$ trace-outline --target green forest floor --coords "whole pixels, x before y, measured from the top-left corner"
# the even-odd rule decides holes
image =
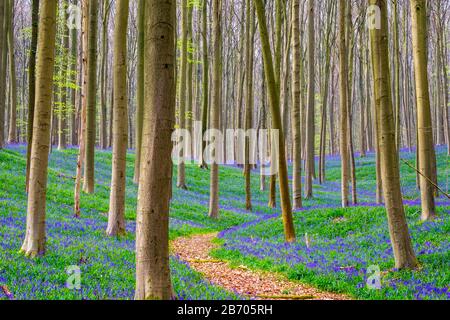
[[[314,199],[304,201],[304,209],[294,213],[298,241],[285,245],[279,209],[267,208],[267,191],[259,191],[259,176],[256,170],[252,176],[253,212],[246,212],[242,170],[235,167],[220,167],[220,218],[214,222],[207,217],[209,193],[209,172],[190,165],[186,169],[189,191],[174,188],[170,217],[170,240],[197,234],[220,233],[216,242],[221,246],[211,253],[215,258],[229,261],[232,266],[244,265],[251,269],[281,273],[292,280],[297,280],[331,292],[344,293],[356,298],[371,299],[450,299],[450,202],[442,198],[437,199],[439,216],[435,221],[424,223],[420,222],[420,205],[415,172],[406,165],[401,165],[401,180],[412,238],[421,267],[414,271],[394,271],[384,207],[375,206],[374,155],[363,158],[356,158],[358,205],[345,210],[340,208],[340,161],[338,157],[327,157],[327,181],[322,185],[314,184]],[[111,172],[111,151],[96,152],[96,189],[93,195],[83,194],[81,200],[82,214],[80,220],[73,217],[73,195],[77,150],[53,151],[50,157],[47,202],[47,254],[43,257],[31,260],[18,254],[24,236],[26,212],[25,173],[25,145],[13,145],[0,152],[0,299],[132,299],[134,294],[134,237],[137,187],[132,182],[134,159],[134,153],[128,154],[126,215],[127,221],[127,236],[120,238],[105,237]],[[174,290],[178,299],[241,299],[238,294],[213,285],[177,256],[171,256],[171,265]],[[444,190],[449,190],[450,161],[443,147],[438,150],[439,183]],[[68,276],[66,269],[74,264],[81,268],[81,290],[75,290],[65,287]],[[378,267],[381,272],[381,289],[371,289],[366,286],[367,279]],[[414,165],[415,159],[414,153],[402,152],[401,157]]]

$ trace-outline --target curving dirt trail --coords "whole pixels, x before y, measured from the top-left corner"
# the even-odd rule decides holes
[[[343,295],[321,291],[316,288],[288,280],[281,275],[267,272],[252,271],[244,266],[236,268],[231,268],[227,262],[213,259],[209,254],[217,246],[211,241],[217,237],[217,233],[202,235],[195,235],[191,237],[184,237],[176,239],[171,243],[171,248],[172,252],[188,263],[195,270],[203,274],[207,280],[230,291],[252,299],[262,299],[273,300],[277,299],[288,300],[347,300],[352,298]]]

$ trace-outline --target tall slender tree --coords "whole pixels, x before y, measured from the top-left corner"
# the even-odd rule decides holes
[[[251,0],[246,0],[246,55],[246,98],[245,121],[245,128],[246,132],[252,128],[253,100],[253,65],[254,61],[253,57],[254,53],[253,45],[254,23],[254,14],[252,9]],[[245,166],[244,170],[245,180],[246,204],[246,209],[252,211],[251,194],[251,175],[250,152],[254,152],[250,148],[250,142],[251,136],[246,137],[245,148]]]
[[[212,99],[210,128],[217,130],[220,128],[220,117],[222,106],[221,89],[222,91],[222,29],[221,13],[222,5],[222,0],[212,0],[213,40],[213,75],[212,84],[213,88]],[[219,166],[218,162],[219,158],[219,150],[212,150],[213,154],[211,155],[213,160],[211,164],[210,187],[209,216],[214,219],[218,218],[219,210],[219,181],[218,177],[219,171]]]
[[[412,31],[415,82],[416,94],[417,116],[418,140],[418,153],[419,161],[421,201],[422,211],[421,216],[422,220],[427,220],[431,219],[436,215],[434,195],[434,187],[430,182],[434,175],[433,170],[433,161],[432,157],[435,157],[433,141],[433,130],[431,114],[429,87],[427,68],[428,63],[427,52],[427,9],[425,0],[411,0],[410,4]]]
[[[395,140],[395,125],[390,82],[391,82],[389,66],[387,7],[387,0],[369,0],[370,5],[378,6],[380,13],[381,29],[374,28],[370,30],[372,59],[374,72],[374,84],[375,102],[377,111],[378,133],[378,137],[380,146],[382,182],[392,248],[394,253],[395,267],[400,269],[409,268],[415,268],[418,263],[413,250],[403,205],[400,184],[398,156]]]
[[[313,194],[312,184],[312,180],[315,175],[314,172],[314,162],[315,140],[315,111],[314,113],[315,105],[315,39],[314,16],[315,12],[314,8],[315,0],[308,0],[308,88],[306,124],[306,150],[305,173],[305,198],[308,199],[312,198]]]
[[[394,71],[394,113],[395,133],[395,137],[396,145],[397,149],[400,149],[400,144],[401,140],[400,137],[401,133],[400,124],[400,104],[401,100],[400,87],[400,58],[399,39],[398,6],[398,0],[393,0],[392,5],[393,13],[392,11],[393,19],[393,49]]]
[[[356,90],[353,90],[354,84],[354,66],[355,44],[353,29],[352,7],[351,2],[349,2],[346,9],[346,36],[348,60],[348,67],[347,72],[348,76],[347,95],[347,119],[348,141],[349,167],[349,175],[351,186],[352,203],[357,205],[356,165],[354,153],[353,132],[353,118],[352,107]]]
[[[300,94],[300,66],[301,62],[300,31],[300,4],[299,0],[293,0],[291,4],[292,6],[292,40],[293,54],[292,83],[293,81],[292,96],[291,119],[293,150],[293,180],[292,184],[293,192],[293,205],[294,209],[298,209],[302,207],[301,169],[301,130],[300,125],[301,121],[300,116],[300,109],[301,105]]]
[[[88,87],[87,83],[88,61],[88,33],[89,25],[88,21],[89,13],[89,3],[85,1],[81,2],[82,6],[82,22],[81,29],[82,29],[81,36],[82,43],[81,56],[81,67],[82,71],[80,75],[81,77],[81,101],[80,120],[78,125],[79,139],[79,153],[77,159],[76,175],[74,193],[74,213],[75,217],[79,217],[81,213],[80,202],[80,198],[82,174],[83,165],[85,164],[86,142],[85,136],[86,134],[86,124],[87,102],[87,95]]]
[[[89,11],[88,22],[89,26],[88,31],[88,47],[87,70],[87,87],[86,98],[87,102],[86,115],[85,144],[85,149],[83,190],[87,193],[93,193],[95,184],[95,155],[96,133],[96,118],[97,74],[97,41],[98,19],[98,1],[89,0]]]
[[[34,126],[33,133],[30,175],[30,185],[28,199],[26,229],[25,238],[21,250],[26,256],[34,257],[45,253],[45,243],[46,239],[45,222],[46,195],[47,181],[48,159],[50,144],[50,120],[52,97],[53,76],[55,60],[56,22],[57,0],[46,0],[41,3],[39,18],[39,30],[38,51],[36,70],[36,98]]]
[[[26,190],[28,193],[29,185],[29,179],[31,156],[31,152],[33,129],[34,114],[35,96],[35,89],[36,83],[35,79],[36,69],[36,56],[38,36],[39,12],[39,8],[40,0],[32,0],[32,30],[28,67],[28,111],[27,134],[27,154],[26,177]]]
[[[325,33],[325,41],[324,43],[326,47],[325,58],[326,59],[325,63],[323,85],[321,97],[322,101],[322,114],[321,125],[320,146],[319,169],[319,182],[323,183],[325,179],[325,162],[326,148],[326,144],[327,114],[328,101],[329,87],[330,76],[331,62],[331,43],[335,37],[332,26],[333,19],[332,18],[335,11],[336,1],[327,3],[327,24]]]
[[[275,0],[275,32],[274,49],[275,53],[274,62],[275,63],[274,68],[275,83],[277,92],[280,92],[281,74],[281,68],[282,42],[282,21],[283,17],[282,10],[282,0]],[[268,205],[271,209],[276,207],[276,174],[272,174],[270,177],[269,190],[269,198]],[[264,2],[264,8],[266,3]],[[273,150],[273,148],[270,149]]]
[[[60,105],[58,117],[58,149],[61,150],[65,149],[67,145],[67,120],[68,110],[67,105],[68,99],[67,95],[68,91],[67,86],[67,82],[69,78],[68,72],[70,61],[69,51],[70,47],[70,31],[66,23],[63,23],[61,27],[62,31],[61,50],[62,56],[61,54],[62,59],[60,71],[60,94],[59,92],[60,100]],[[68,1],[66,0],[62,2],[62,9],[63,13],[64,21],[67,21],[69,16],[68,11]]]
[[[188,0],[181,0],[182,5],[181,10],[182,10],[181,25],[181,59],[180,74],[179,97],[179,129],[186,129],[186,121],[187,89],[186,91],[187,85],[188,57],[188,17],[189,13]],[[186,150],[183,148],[180,156],[181,158],[179,162],[177,174],[177,187],[183,189],[187,189],[186,181],[185,166],[185,162]],[[183,141],[184,146],[186,147],[186,141]]]
[[[144,45],[145,36],[144,32],[145,28],[145,10],[146,0],[139,0],[138,7],[138,17],[137,52],[137,69],[136,92],[136,102],[137,106],[136,115],[136,153],[134,177],[134,182],[137,183],[139,182],[140,172],[140,162],[141,154],[142,134],[143,121],[144,99]]]
[[[348,120],[347,122],[348,114],[348,101],[347,97],[348,91],[347,87],[348,83],[347,45],[348,41],[346,37],[346,0],[339,0],[339,53],[340,61],[339,66],[340,100],[340,142],[341,164],[341,185],[342,207],[348,207],[349,203],[348,197],[349,193],[348,183],[349,179],[349,170],[348,128]]]
[[[262,48],[265,72],[265,79],[269,92],[270,106],[272,121],[272,129],[278,130],[279,135],[278,148],[278,172],[281,200],[282,215],[286,241],[291,242],[295,241],[295,233],[292,215],[292,210],[289,192],[289,184],[287,170],[287,164],[285,150],[284,136],[281,119],[280,109],[279,90],[277,90],[273,61],[268,34],[264,6],[262,0],[254,0],[254,4],[257,16]]]
[[[15,143],[18,141],[17,138],[17,89],[16,66],[15,46],[14,31],[14,22],[15,0],[6,0],[9,2],[8,7],[9,12],[8,19],[7,33],[8,43],[8,60],[9,64],[10,96],[9,126],[8,143]]]
[[[70,103],[71,111],[70,109],[72,131],[71,129],[71,144],[74,146],[78,144],[77,135],[78,134],[77,119],[78,112],[77,111],[77,96],[78,88],[70,88]],[[71,79],[72,83],[77,83],[77,70],[78,48],[78,32],[77,28],[73,28],[70,32],[71,44],[70,53],[71,59],[70,57],[71,65],[70,64]],[[78,0],[73,0],[73,5],[78,6]]]
[[[176,0],[146,0],[145,13],[145,97],[142,145],[142,156],[138,197],[136,232],[136,285],[135,298],[140,300],[145,299],[170,299],[173,295],[172,291],[169,264],[169,244],[168,240],[169,226],[169,203],[171,196],[172,184],[171,138],[175,120],[175,106],[176,88],[175,71],[176,63],[175,40],[175,16]]]
[[[114,91],[113,112],[114,112],[113,135],[112,176],[110,198],[110,205],[108,218],[107,235],[114,236],[125,234],[125,199],[126,177],[126,159],[127,149],[128,127],[127,118],[128,110],[127,105],[128,101],[127,84],[127,33],[129,9],[129,0],[118,0],[115,19],[114,40],[114,58],[113,62],[114,80]]]
[[[106,80],[108,69],[107,71],[108,49],[108,34],[110,5],[110,1],[104,0],[102,10],[103,11],[102,22],[102,51],[101,55],[100,78],[100,120],[100,145],[102,149],[106,149],[108,140],[107,139],[107,82]]]
[[[208,107],[209,103],[209,72],[208,49],[208,32],[207,23],[208,15],[207,7],[208,0],[203,0],[202,5],[202,109],[201,114],[202,120],[202,138],[206,132],[207,126],[208,117],[209,109]],[[201,160],[200,168],[208,168],[204,158],[204,153],[206,145],[206,141],[202,140],[202,146],[200,154]]]
[[[261,92],[260,123],[261,121],[260,129],[265,130],[267,129],[267,102],[266,87],[264,79],[265,70],[264,69],[264,64],[262,64],[261,69]],[[260,190],[265,192],[266,188],[266,175],[264,166],[261,164],[265,161],[265,157],[267,157],[267,152],[266,154],[262,153],[264,154],[260,154],[261,163],[260,168]],[[265,139],[267,139],[267,134],[263,133],[266,134]],[[301,184],[299,187],[301,188]]]

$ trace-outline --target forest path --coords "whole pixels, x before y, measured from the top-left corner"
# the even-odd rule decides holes
[[[218,246],[212,242],[217,237],[217,233],[212,233],[178,238],[171,242],[171,247],[172,253],[178,255],[182,260],[186,262],[195,270],[203,274],[204,277],[213,284],[220,286],[227,290],[252,299],[264,300],[268,299],[272,300],[276,299],[285,300],[347,300],[352,298],[343,295],[320,291],[319,289],[302,284],[298,282],[291,281],[279,274],[267,272],[254,271],[242,266],[235,268],[231,268],[227,262],[212,258],[209,253]]]

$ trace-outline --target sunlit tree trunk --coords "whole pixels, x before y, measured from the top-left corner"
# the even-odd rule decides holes
[[[436,83],[435,91],[436,103],[436,144],[440,146],[445,143],[444,134],[444,124],[443,111],[444,109],[442,95],[442,83],[440,74],[441,68],[441,58],[439,54],[440,49],[439,48],[439,40],[437,40],[436,49],[436,56],[435,61],[436,59],[435,67],[436,71],[435,75]]]
[[[266,20],[262,0],[254,0],[255,9],[257,14],[261,41],[265,72],[265,80],[267,83],[269,94],[271,115],[272,119],[272,129],[277,130],[279,134],[278,165],[278,172],[281,200],[281,208],[286,241],[291,242],[295,241],[295,233],[292,214],[291,201],[289,193],[289,185],[287,169],[287,163],[285,153],[285,147],[283,130],[281,120],[279,96],[279,92],[276,85],[273,61],[268,34]]]
[[[106,234],[110,236],[125,235],[125,199],[126,177],[126,161],[128,130],[127,114],[128,110],[127,105],[128,101],[127,86],[127,33],[129,4],[129,0],[118,0],[115,19],[113,73],[114,71],[114,88],[115,94],[113,104],[114,119],[113,128],[112,176],[110,198],[110,204]]]
[[[448,76],[446,76],[447,69],[445,59],[442,66],[443,78],[444,100],[444,118],[445,138],[447,146],[447,153],[450,157],[450,110],[449,112],[450,107],[449,102],[450,104],[450,93]],[[448,47],[444,45],[442,38],[445,36],[445,32],[441,38],[441,43],[440,47],[441,53],[441,57],[447,57],[448,55],[447,50],[448,52]]]
[[[188,46],[187,59],[186,78],[185,113],[185,128],[189,133],[193,134],[193,70],[193,63],[194,59],[193,52],[190,48],[194,46],[193,40],[192,25],[193,5],[191,3],[188,7],[187,28],[187,38]],[[186,154],[187,160],[190,161],[193,159],[193,145],[192,140],[186,144],[189,150],[190,150],[190,154]]]
[[[93,193],[95,184],[95,155],[96,133],[96,116],[97,72],[97,41],[98,19],[98,1],[89,0],[89,12],[88,45],[87,85],[87,94],[86,98],[87,102],[86,117],[85,144],[85,159],[83,189],[86,193]]]
[[[431,116],[429,88],[427,69],[427,47],[426,49],[427,26],[426,21],[427,17],[425,0],[414,0],[410,1],[411,9],[413,49],[415,77],[418,130],[418,144],[419,170],[421,174],[419,178],[420,184],[422,212],[421,216],[422,220],[427,220],[432,219],[435,215],[434,187],[427,179],[434,179],[433,168],[433,161],[432,157],[435,157],[432,135],[433,131]]]
[[[136,152],[134,176],[134,182],[137,183],[139,182],[140,172],[140,162],[141,154],[142,134],[143,120],[144,98],[144,47],[145,41],[144,43],[145,36],[144,32],[145,28],[145,8],[146,0],[139,0],[138,7],[138,14],[137,55],[138,62],[137,63],[136,97],[137,110],[136,111]]]
[[[395,134],[395,138],[396,146],[399,151],[401,138],[400,137],[401,133],[400,124],[400,101],[401,97],[400,92],[400,57],[399,42],[398,19],[398,0],[392,0],[393,10],[393,45],[394,67],[394,112]]]
[[[300,116],[300,109],[301,105],[300,94],[300,71],[301,57],[299,21],[300,17],[300,5],[299,0],[292,0],[292,40],[293,53],[292,86],[293,84],[292,93],[291,121],[293,150],[293,180],[292,184],[293,192],[293,208],[298,209],[302,207],[302,196],[301,173],[301,130],[300,125],[301,121]]]
[[[14,143],[18,142],[17,137],[17,90],[16,67],[16,59],[14,49],[15,51],[14,30],[14,4],[15,0],[6,0],[10,2],[8,6],[9,12],[7,37],[8,39],[8,53],[9,69],[10,91],[10,103],[9,122],[9,126],[8,143]]]
[[[80,196],[82,176],[82,171],[85,159],[86,145],[85,134],[86,136],[86,124],[87,102],[87,94],[88,88],[87,84],[88,60],[88,33],[89,25],[88,21],[89,11],[89,2],[82,2],[82,24],[81,28],[82,30],[81,34],[82,44],[82,57],[81,90],[81,105],[80,120],[78,125],[79,141],[79,153],[77,159],[76,175],[74,193],[74,216],[78,218],[81,214],[80,201]]]
[[[39,19],[39,38],[37,52],[38,52],[36,70],[36,99],[31,161],[30,176],[30,184],[27,208],[26,230],[25,237],[21,250],[26,256],[34,257],[45,253],[45,243],[46,239],[45,222],[46,196],[49,146],[50,144],[50,121],[52,97],[53,77],[55,58],[56,16],[57,0],[47,0],[42,2],[40,9]]]
[[[175,19],[176,1],[172,0],[161,1],[157,0],[146,0],[145,11],[145,90],[145,97],[142,142],[142,157],[140,173],[136,226],[136,281],[135,300],[149,299],[167,300],[173,297],[169,264],[169,204],[171,196],[172,185],[171,136],[174,128],[175,116],[176,83],[175,76],[176,59],[175,36]]]
[[[365,96],[366,100],[366,122],[367,126],[366,130],[367,144],[367,150],[373,151],[375,149],[374,144],[374,131],[373,126],[374,128],[373,122],[374,123],[372,114],[373,108],[372,98],[370,88],[370,74],[371,70],[370,65],[370,50],[368,44],[367,46],[368,40],[367,42],[365,38],[366,45],[365,46],[365,84],[366,92]]]
[[[111,91],[109,97],[110,101],[109,116],[109,121],[108,125],[109,127],[108,132],[109,130],[108,139],[108,147],[112,147],[113,128],[113,108],[112,108],[114,97],[114,91],[113,86],[111,83]],[[113,78],[111,82],[112,83],[113,83]]]
[[[76,28],[73,28],[70,33],[71,41],[71,51],[70,55],[71,57],[71,61],[70,70],[72,74],[71,76],[71,80],[74,85],[77,81],[77,75],[78,69],[77,71],[78,49],[78,32]],[[70,90],[71,112],[70,110],[71,118],[71,124],[72,128],[71,135],[71,144],[74,146],[78,144],[77,135],[78,135],[77,124],[77,118],[78,114],[77,109],[77,93],[78,89],[72,88]],[[78,5],[78,0],[74,0],[73,3],[74,5]]]
[[[375,150],[375,159],[376,165],[375,163],[376,175],[376,204],[383,204],[382,178],[381,169],[381,154],[380,149],[379,128],[379,124],[377,120],[378,118],[378,110],[376,107],[376,99],[375,92],[373,92],[373,96],[371,105],[372,115],[373,131]],[[374,54],[372,53],[371,42],[370,36],[369,39],[370,59],[372,70],[372,81],[376,81],[375,80]]]
[[[186,129],[186,120],[187,82],[188,56],[188,14],[189,16],[188,0],[181,0],[182,5],[181,8],[182,12],[181,16],[181,60],[180,73],[179,96],[179,129]],[[183,148],[180,154],[181,159],[178,165],[177,178],[177,187],[183,189],[187,189],[185,174],[185,162],[186,150]],[[186,143],[184,140],[183,142],[184,146]]]
[[[447,152],[450,156],[450,135],[449,94],[448,80],[447,69],[447,58],[448,56],[447,51],[448,46],[445,45],[446,37],[448,32],[448,28],[449,27],[445,28],[446,24],[445,20],[443,19],[443,15],[445,18],[445,11],[441,10],[442,6],[442,1],[436,1],[437,9],[436,7],[437,17],[437,31],[436,29],[437,36],[438,46],[437,58],[440,63],[440,68],[438,71],[439,76],[442,77],[443,93],[443,106],[442,110],[443,120],[444,141],[443,142],[447,144]]]
[[[203,140],[204,135],[207,129],[207,125],[209,109],[208,107],[209,103],[209,72],[208,49],[208,39],[207,18],[208,12],[207,14],[208,0],[203,0],[202,7],[202,110],[202,115],[202,145],[200,153],[201,163],[200,167],[204,169],[207,168],[207,165],[204,158],[204,153],[206,145],[206,141]]]
[[[315,12],[314,7],[314,0],[308,0],[308,98],[306,120],[306,144],[305,179],[305,198],[308,199],[312,198],[313,194],[312,185],[312,180],[314,176],[315,130],[315,114],[314,110],[315,106],[315,51],[315,40],[314,16]]]
[[[326,33],[324,43],[326,47],[325,60],[325,64],[323,86],[323,90],[321,96],[322,102],[320,144],[319,171],[319,182],[322,183],[325,181],[325,167],[326,145],[326,141],[327,133],[326,135],[327,125],[327,112],[328,102],[329,84],[331,64],[331,48],[330,39],[332,36],[332,16],[335,7],[335,3],[329,3],[327,9],[327,22]]]
[[[280,94],[281,72],[281,61],[282,39],[282,0],[275,0],[275,62],[275,71],[274,69],[276,90]],[[269,198],[268,205],[271,209],[276,207],[276,180],[277,176],[275,174],[270,176],[269,191]]]
[[[31,156],[31,151],[33,131],[34,112],[35,100],[35,89],[36,83],[35,79],[36,67],[36,56],[38,36],[39,14],[39,0],[33,0],[32,5],[32,32],[31,45],[29,54],[28,77],[28,111],[27,134],[27,155],[26,178],[26,190],[28,193],[29,187],[29,179]],[[1,15],[1,8],[0,10],[0,17]],[[0,40],[1,42],[1,35]],[[0,54],[1,57],[1,51]],[[0,121],[1,124],[1,118]]]
[[[415,268],[418,263],[413,250],[410,237],[402,200],[399,171],[398,156],[395,139],[395,126],[391,92],[391,83],[389,67],[388,33],[387,10],[386,0],[370,0],[370,5],[377,5],[380,9],[381,29],[371,29],[370,31],[374,73],[374,88],[377,113],[377,121],[379,124],[379,134],[381,161],[382,183],[392,248],[394,253],[395,267],[400,269],[409,268]]]
[[[108,30],[109,8],[110,4],[109,1],[104,0],[103,2],[102,33],[102,52],[101,56],[100,79],[100,112],[100,146],[103,150],[107,148],[107,99],[106,84],[107,70],[108,48]]]
[[[340,94],[340,142],[341,164],[341,183],[342,207],[348,207],[349,203],[348,197],[349,193],[348,183],[349,179],[349,165],[348,130],[348,100],[347,96],[348,92],[347,86],[348,86],[347,44],[346,33],[346,0],[339,0],[339,24],[340,28],[339,33],[339,48],[340,66],[339,70]]]
[[[330,109],[329,122],[330,126],[329,133],[330,138],[329,145],[329,151],[331,155],[335,155],[336,153],[336,148],[337,150],[335,139],[336,141],[335,132],[335,113],[334,115],[335,109],[335,100],[336,92],[335,85],[332,86],[332,91]],[[336,69],[335,65],[334,67],[333,65],[333,69]],[[334,70],[333,73],[334,75]]]
[[[221,72],[222,68],[222,35],[221,20],[222,0],[212,0],[213,42],[213,86],[210,128],[216,130],[220,128],[220,115],[222,107],[221,91],[222,83],[222,76]],[[211,165],[210,184],[209,216],[214,219],[218,218],[219,210],[219,181],[218,177],[219,171],[219,167],[217,161],[213,161]],[[216,158],[218,154],[219,150],[214,150]]]
[[[290,55],[291,50],[291,46],[292,30],[290,21],[287,17],[290,13],[287,7],[287,3],[284,3],[282,7],[283,8],[282,13],[284,25],[283,44],[283,58],[280,82],[280,104],[282,121],[282,125],[285,135],[286,157],[289,160],[289,141],[290,137],[289,135],[290,131],[289,124],[289,113],[290,103],[292,99],[290,87],[291,63]]]
[[[238,88],[238,92],[236,108],[235,128],[239,129],[243,128],[242,122],[243,106],[243,100],[245,80],[245,68],[240,67],[238,74],[238,82],[237,84]],[[244,66],[245,60],[245,52],[244,54],[245,46],[245,23],[241,23],[240,29],[239,46],[239,66]],[[240,167],[244,159],[237,158],[240,153],[238,148],[242,147],[236,143],[235,151],[236,155],[236,161]],[[246,2],[241,0],[241,21],[244,21],[245,17],[245,8]]]
[[[354,76],[354,57],[355,51],[354,46],[355,42],[354,37],[353,27],[352,8],[351,3],[348,3],[346,10],[346,39],[347,43],[348,65],[348,69],[347,101],[347,122],[348,120],[347,128],[348,132],[347,136],[348,140],[349,168],[350,177],[352,203],[357,205],[356,171],[356,168],[354,152],[353,123],[353,104],[355,92],[357,90],[353,90],[355,77]]]
[[[359,96],[361,100],[360,103],[361,108],[360,109],[360,151],[360,156],[365,158],[367,149],[366,132],[366,111],[368,98],[364,96],[364,91],[363,78],[364,80],[363,63],[364,52],[363,41],[363,31],[360,27],[359,48],[359,59],[358,57],[359,65]],[[365,85],[368,86],[368,83]]]
[[[254,16],[252,9],[251,0],[246,0],[246,70],[247,68],[246,77],[246,98],[245,121],[245,128],[246,132],[252,128],[253,99],[253,52]],[[254,151],[250,149],[250,144],[249,140],[252,137],[247,137],[245,144],[245,166],[244,170],[245,180],[246,204],[246,209],[252,211],[251,194],[251,174],[250,153]]]
[[[267,111],[266,107],[267,103],[266,87],[264,79],[264,65],[262,65],[261,70],[261,103],[260,120],[261,124],[260,128],[263,130],[267,130]],[[266,175],[265,175],[263,163],[261,161],[260,166],[260,190],[265,192],[266,188]],[[260,154],[260,157],[264,157],[264,160],[267,155],[268,154],[262,153],[264,154]]]
[[[402,18],[404,22],[403,25],[403,50],[404,54],[403,59],[403,84],[402,88],[403,92],[403,107],[404,119],[406,128],[406,139],[409,152],[412,152],[413,144],[413,122],[412,120],[414,112],[411,112],[410,103],[411,99],[410,88],[410,71],[409,56],[410,58],[409,50],[410,46],[409,44],[407,16],[408,18],[408,10],[403,10],[403,14]]]
[[[68,112],[67,95],[68,89],[66,83],[68,79],[69,59],[70,61],[69,53],[69,49],[70,31],[67,24],[63,24],[62,29],[63,34],[62,39],[62,44],[61,49],[63,60],[61,64],[60,75],[60,82],[61,80],[60,89],[60,108],[58,116],[58,149],[61,150],[65,149],[67,146],[67,118]],[[61,7],[63,13],[64,21],[67,21],[68,19],[67,1],[64,1]]]

